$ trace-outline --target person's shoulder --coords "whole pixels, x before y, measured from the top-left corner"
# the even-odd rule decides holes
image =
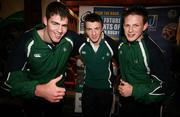
[[[33,28],[30,29],[26,30],[25,30],[23,34],[26,35],[31,34],[33,32]]]
[[[80,35],[76,32],[72,30],[68,30],[66,34],[64,35],[66,36],[70,36],[71,37],[77,35],[75,36],[79,36]]]
[[[70,30],[68,30],[65,35],[65,37],[73,38],[76,37],[80,36],[77,32]]]
[[[74,31],[70,30],[68,30],[64,37],[74,41],[79,40],[83,40],[84,38],[84,36]]]
[[[104,35],[104,39],[111,45],[117,46],[118,45],[118,41],[114,40],[114,39],[107,35]]]
[[[159,45],[154,41],[150,35],[144,35],[143,41],[144,40],[146,46],[154,47],[158,47],[159,49]]]
[[[108,40],[106,39],[111,40],[113,41],[113,39],[109,36],[105,34],[104,35],[104,39]]]
[[[75,31],[71,30],[67,30],[67,34],[66,32],[67,35],[72,34],[79,34]]]
[[[40,26],[38,25],[36,26],[31,28],[24,31],[23,36],[24,36],[28,37],[26,36],[30,37],[28,36],[33,36],[35,33],[34,32],[39,30],[43,28],[38,27]]]
[[[34,32],[38,30],[35,29],[35,27],[32,28],[24,31],[20,38],[18,42],[20,44],[27,45],[34,40],[36,36],[35,35],[36,33]]]
[[[24,31],[24,36],[29,36],[27,37],[32,36],[37,33],[34,32],[38,32],[37,31],[45,28],[45,25],[40,23],[41,24],[38,24],[35,26],[31,28]]]

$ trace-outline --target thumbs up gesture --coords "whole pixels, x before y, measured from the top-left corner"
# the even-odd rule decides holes
[[[56,78],[49,81],[48,83],[44,84],[40,84],[36,86],[35,93],[36,96],[41,97],[51,102],[58,102],[63,99],[64,94],[65,96],[65,90],[66,92],[65,88],[61,87],[59,87],[55,84],[58,82],[62,79],[62,75],[58,77],[56,77]]]

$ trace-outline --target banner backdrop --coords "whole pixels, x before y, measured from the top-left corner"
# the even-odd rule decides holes
[[[169,6],[165,7],[147,7],[147,9],[149,13],[149,21],[148,19],[149,26],[148,31],[154,41],[158,43],[159,45],[163,47],[164,45],[163,41],[176,41],[176,36],[178,21],[178,19],[180,15],[180,6]],[[95,13],[99,14],[102,18],[104,22],[104,32],[108,35],[115,40],[117,40],[119,39],[122,32],[122,21],[121,15],[123,11],[124,7],[112,6],[80,6],[79,9],[79,16],[80,20],[79,21],[79,25],[78,30],[79,28],[79,33],[84,33],[84,19],[87,14],[91,13]]]
[[[115,40],[119,40],[121,29],[121,14],[123,9],[122,7],[108,6],[80,6],[79,11],[79,16],[80,20],[78,21],[80,21],[79,26],[79,33],[84,33],[84,19],[86,15],[91,13],[95,13],[99,14],[102,18],[104,22],[104,30],[105,34],[106,34]]]
[[[172,55],[173,51],[173,48],[176,44],[176,36],[178,23],[178,19],[180,15],[180,6],[173,6],[169,7],[151,7],[147,8],[149,13],[149,17],[148,21],[149,25],[148,32],[149,34],[152,38],[163,50],[166,57],[166,61],[168,62],[169,66],[171,66],[173,57]]]
[[[153,40],[157,42],[160,46],[164,47],[165,46],[163,42],[166,41],[168,41],[170,43],[176,41],[176,36],[178,23],[178,19],[180,15],[180,6],[172,6],[170,7],[147,7],[149,14],[149,19],[148,21],[149,25],[148,32],[151,36]]]

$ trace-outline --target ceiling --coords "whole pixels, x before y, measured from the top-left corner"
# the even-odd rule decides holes
[[[77,15],[79,14],[79,6],[127,6],[135,4],[140,4],[146,6],[163,6],[176,5],[180,5],[180,0],[59,0],[64,3]]]

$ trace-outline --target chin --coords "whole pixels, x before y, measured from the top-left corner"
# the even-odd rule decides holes
[[[60,41],[60,39],[56,39],[55,41],[54,39],[54,43],[59,43]]]
[[[94,43],[97,43],[98,41],[99,40],[95,41],[91,41]]]
[[[132,42],[136,40],[137,39],[128,39],[129,42]]]

